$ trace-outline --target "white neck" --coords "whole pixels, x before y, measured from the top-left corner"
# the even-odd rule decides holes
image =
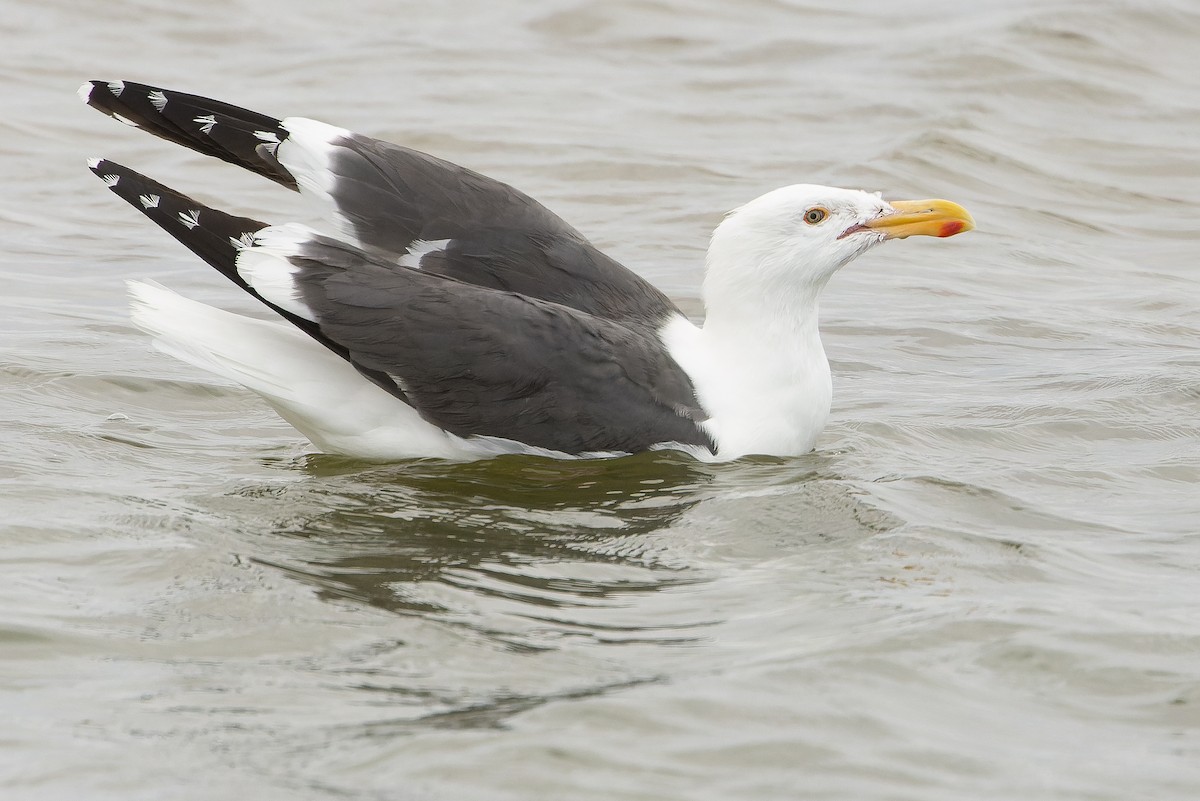
[[[699,329],[681,318],[667,326],[663,333],[668,349],[693,380],[701,405],[712,415],[706,426],[718,445],[718,456],[726,459],[749,454],[798,455],[811,450],[829,415],[832,393],[830,370],[818,331],[818,296],[822,286],[793,284],[766,288],[729,285],[726,271],[712,269],[712,264],[703,285],[707,316],[703,327]]]

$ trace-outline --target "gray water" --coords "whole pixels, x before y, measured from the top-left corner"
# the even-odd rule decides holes
[[[354,3],[0,0],[0,233],[0,566],[0,795],[7,799],[646,799],[1194,799],[1200,796],[1200,317],[1200,4],[1125,0],[895,3],[819,0]],[[822,311],[835,377],[834,416],[814,455],[707,466],[670,453],[574,464],[519,457],[474,464],[368,464],[318,455],[252,395],[154,352],[126,320],[123,279],[152,278],[196,299],[247,312],[250,301],[108,192],[83,166],[86,156],[106,155],[231,211],[274,221],[314,221],[313,210],[277,186],[118,125],[77,103],[75,87],[87,78],[127,78],[217,97],[279,115],[302,114],[432,151],[522,187],[696,313],[705,239],[724,211],[780,184],[808,181],[963,202],[980,224],[969,236],[887,244],[834,278]]]

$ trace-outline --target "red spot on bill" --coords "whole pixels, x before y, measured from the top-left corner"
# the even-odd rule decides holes
[[[944,223],[937,234],[939,238],[949,237],[959,233],[964,229],[965,225],[963,222],[955,220]]]

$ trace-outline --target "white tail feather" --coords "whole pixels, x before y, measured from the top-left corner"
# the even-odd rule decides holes
[[[291,325],[246,317],[192,301],[154,283],[130,281],[132,323],[153,337],[158,350],[233,381],[260,395],[283,417],[323,451],[377,459],[429,457],[460,459],[480,458],[496,448],[482,452],[479,444],[449,434],[423,420],[411,407],[364,378],[352,365]]]

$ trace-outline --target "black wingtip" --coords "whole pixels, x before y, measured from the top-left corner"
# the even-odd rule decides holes
[[[90,106],[95,107],[105,95],[119,97],[124,87],[124,81],[89,80],[83,83],[77,90],[77,94],[81,101]]]
[[[108,160],[100,157],[91,157],[87,159],[87,165],[90,171],[103,181],[111,189],[115,191],[115,185],[118,184],[120,172],[123,168]]]
[[[115,81],[99,80],[88,80],[83,83],[76,92],[84,104],[93,105],[93,97],[98,89],[103,94],[107,94],[118,98],[124,90],[125,82],[119,80]]]
[[[289,135],[278,119],[216,100],[135,82],[91,80],[83,84],[77,93],[85,104],[121,122],[199,152],[249,169],[294,190],[298,189],[295,178],[281,165],[275,155],[275,150]]]
[[[248,288],[236,270],[236,254],[254,233],[267,225],[262,221],[231,215],[203,204],[131,169],[107,159],[93,158],[87,161],[90,170],[105,183],[108,188],[243,289]]]
[[[126,85],[124,81],[91,80],[82,84],[77,91],[79,98],[87,105],[126,124],[136,127],[140,127],[137,121],[119,113],[121,95],[124,93]]]

